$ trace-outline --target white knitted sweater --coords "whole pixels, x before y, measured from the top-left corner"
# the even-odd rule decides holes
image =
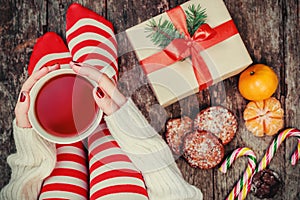
[[[36,200],[39,194],[42,183],[45,178],[50,175],[51,172],[55,166],[56,160],[56,151],[55,144],[49,142],[43,139],[31,128],[19,128],[14,120],[13,124],[15,145],[16,145],[16,153],[11,155],[7,159],[7,161],[12,170],[10,182],[1,190],[0,195],[0,200]]]
[[[105,117],[109,130],[120,146],[127,154],[135,165],[141,172],[144,178],[148,194],[150,200],[203,200],[201,191],[197,188],[187,183],[183,178],[175,162],[172,154],[168,146],[158,133],[149,125],[147,121],[131,100],[130,98],[126,104],[113,114]],[[33,129],[24,129],[18,128],[14,121],[14,136],[17,152],[9,156],[7,161],[12,170],[12,174],[9,184],[2,189],[0,196],[0,200],[36,200],[40,190],[43,180],[50,174],[54,167],[56,162],[55,149],[55,145],[42,139],[35,133]]]

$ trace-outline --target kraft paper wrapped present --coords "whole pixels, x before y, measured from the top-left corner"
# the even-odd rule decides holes
[[[213,84],[235,75],[239,73],[252,63],[252,61],[231,17],[223,1],[221,0],[192,0],[153,18],[126,30],[126,33],[139,60],[140,64],[147,76],[154,92],[159,102],[163,106],[167,106],[179,100],[208,87]],[[167,20],[171,21],[179,32],[185,36],[181,39],[174,39],[168,46],[163,49],[155,45],[148,36],[150,34],[146,30],[150,23],[150,20],[157,22]],[[206,23],[200,26],[194,35],[190,36],[187,30],[186,25],[185,11],[192,5],[198,6],[199,4],[205,11],[207,15]]]

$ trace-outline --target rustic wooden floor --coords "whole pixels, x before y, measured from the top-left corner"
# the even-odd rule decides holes
[[[246,130],[242,118],[242,113],[247,101],[242,98],[238,92],[237,87],[238,75],[226,80],[196,95],[196,100],[192,97],[184,99],[181,104],[176,103],[164,109],[159,106],[152,92],[142,71],[137,66],[137,60],[133,52],[131,52],[129,43],[123,33],[128,28],[154,16],[181,3],[186,0],[80,0],[76,1],[104,16],[112,22],[118,35],[120,57],[119,61],[121,74],[120,88],[126,95],[131,96],[154,127],[163,133],[165,120],[171,117],[177,117],[183,114],[193,117],[200,109],[210,105],[221,104],[232,110],[239,120],[239,129],[235,138],[226,148],[226,155],[237,147],[248,146],[257,153],[259,161],[273,137],[256,138]],[[300,128],[300,68],[299,27],[300,23],[299,12],[299,0],[224,0],[239,30],[249,52],[255,63],[264,63],[273,67],[280,79],[280,85],[275,95],[280,100],[285,111],[285,127],[295,127]],[[35,40],[47,31],[55,31],[65,39],[65,13],[72,0],[0,0],[0,57],[1,61],[0,68],[0,156],[0,189],[8,182],[10,175],[10,170],[6,162],[7,156],[15,151],[12,135],[12,121],[14,117],[14,108],[20,87],[27,77],[26,68]],[[246,158],[240,158],[226,175],[221,174],[217,169],[211,170],[202,170],[190,168],[182,158],[176,160],[187,181],[199,187],[204,192],[204,199],[209,200],[213,199],[217,200],[224,199],[244,171],[247,162]],[[296,144],[296,139],[290,139],[279,149],[269,168],[278,172],[285,183],[274,199],[282,199],[289,200],[300,199],[300,164],[294,167],[289,164],[288,160]],[[251,193],[246,199],[256,199]]]

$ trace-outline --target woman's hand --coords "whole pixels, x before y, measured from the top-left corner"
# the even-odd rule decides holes
[[[75,72],[83,76],[85,76],[97,82],[98,83],[98,87],[94,88],[93,93],[94,98],[97,104],[102,111],[107,115],[109,115],[113,113],[117,110],[124,104],[126,103],[126,99],[117,88],[113,81],[105,74],[101,73],[98,69],[96,69],[89,65],[81,63],[70,62],[70,65]]]
[[[48,73],[57,69],[59,69],[59,64],[55,64],[55,65],[47,67],[44,67],[38,71],[34,72],[25,82],[22,87],[19,97],[19,99],[16,105],[15,109],[16,123],[18,127],[23,128],[30,128],[32,127],[29,121],[28,116],[28,112],[30,104],[30,98],[29,93],[34,84],[41,78]]]

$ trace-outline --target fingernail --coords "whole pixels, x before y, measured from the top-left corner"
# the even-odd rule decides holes
[[[25,92],[21,92],[20,97],[20,102],[24,102],[26,99],[26,97]]]
[[[72,60],[73,63],[79,63],[79,62]]]
[[[96,89],[96,93],[99,98],[103,98],[104,97],[104,93],[101,88],[97,87]]]
[[[73,64],[76,66],[81,67],[81,65],[76,63]]]

